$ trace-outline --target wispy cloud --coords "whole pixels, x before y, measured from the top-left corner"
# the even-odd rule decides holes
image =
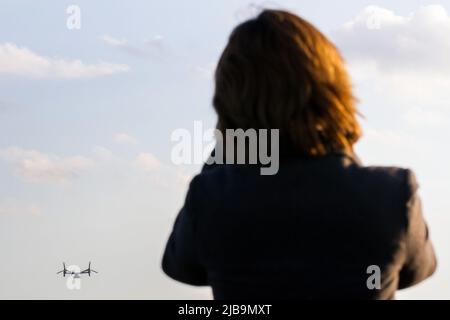
[[[210,63],[208,64],[202,65],[198,65],[194,67],[194,69],[195,73],[199,75],[201,77],[211,81],[214,77],[214,73],[217,65],[216,63]]]
[[[137,157],[135,161],[135,165],[144,170],[153,170],[157,169],[161,167],[161,163],[153,154],[149,153],[142,153],[137,156]]]
[[[112,158],[113,156],[113,154],[111,150],[105,147],[100,146],[96,146],[93,150],[94,156],[102,160],[107,160]]]
[[[163,58],[167,53],[167,49],[164,42],[164,37],[160,35],[156,35],[149,39],[142,42],[141,44],[137,45],[131,43],[127,40],[123,38],[117,38],[110,35],[104,35],[99,38],[103,43],[109,46],[119,49],[124,52],[133,56],[141,58]]]
[[[137,156],[133,162],[133,164],[139,171],[144,173],[150,181],[154,184],[162,187],[179,189],[184,190],[187,186],[190,180],[191,180],[191,176],[185,173],[177,167],[171,166],[164,163],[157,159],[158,158],[151,153],[146,153],[141,153]]]
[[[51,58],[40,55],[25,47],[20,47],[13,43],[4,43],[0,45],[0,74],[20,76],[32,78],[56,78],[67,79],[88,78],[113,75],[119,73],[127,72],[129,69],[128,65],[104,62],[100,62],[95,64],[87,64],[79,60],[71,60],[56,58]]]
[[[122,47],[127,46],[127,42],[126,39],[121,39],[115,38],[109,35],[104,35],[100,37],[100,41],[101,40],[106,44],[110,46],[117,47]]]
[[[133,145],[137,145],[139,143],[137,139],[126,133],[122,133],[124,132],[115,134],[114,139],[115,142],[121,144]]]
[[[12,164],[16,173],[17,174],[27,181],[34,182],[46,182],[63,183],[75,178],[93,166],[93,161],[90,159],[82,156],[60,157],[59,156],[46,154],[35,150],[28,150],[17,147],[10,147],[5,149],[0,149],[0,158]]]

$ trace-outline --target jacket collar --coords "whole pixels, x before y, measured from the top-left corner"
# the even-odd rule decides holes
[[[333,154],[337,156],[343,157],[348,159],[354,163],[358,165],[362,165],[362,161],[360,159],[353,150],[349,151],[344,151],[334,152]]]

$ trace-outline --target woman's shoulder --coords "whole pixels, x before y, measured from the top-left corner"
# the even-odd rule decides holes
[[[403,167],[391,166],[365,166],[359,165],[352,169],[362,184],[372,185],[388,193],[400,195],[406,201],[414,195],[419,186],[416,175],[412,169]]]

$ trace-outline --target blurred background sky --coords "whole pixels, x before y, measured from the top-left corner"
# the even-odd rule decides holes
[[[211,298],[210,289],[181,285],[164,276],[160,268],[161,255],[175,216],[183,202],[188,181],[199,169],[199,165],[175,166],[170,162],[171,134],[177,128],[193,129],[194,120],[202,120],[205,127],[215,127],[215,117],[211,104],[213,88],[212,77],[215,65],[233,27],[256,14],[260,7],[288,9],[312,22],[336,43],[347,61],[363,118],[364,135],[355,149],[365,164],[396,165],[414,169],[420,182],[425,212],[439,259],[439,267],[434,277],[422,284],[399,293],[401,299],[450,299],[450,198],[449,194],[450,80],[450,1],[387,0],[307,1],[205,1],[47,1],[1,0],[0,8],[0,298],[79,298],[170,299]],[[67,290],[64,279],[55,274],[64,262],[85,268],[90,260],[100,273],[89,279],[82,278],[82,290]],[[66,25],[68,5],[77,5],[81,10],[81,30],[69,30]]]

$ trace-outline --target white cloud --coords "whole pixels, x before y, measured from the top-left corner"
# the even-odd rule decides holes
[[[107,148],[100,146],[98,146],[94,148],[93,152],[95,157],[96,157],[102,160],[107,160],[112,158],[113,156],[113,154],[111,150]]]
[[[88,158],[82,156],[60,157],[54,155],[50,155],[34,150],[27,150],[17,147],[10,147],[0,151],[0,157],[14,166],[16,173],[26,180],[33,182],[51,182],[62,183],[77,177],[82,173],[93,166],[93,161]]]
[[[125,39],[121,38],[117,38],[110,35],[104,35],[99,38],[103,43],[107,45],[121,50],[136,57],[145,58],[151,57],[152,58],[163,58],[167,53],[167,49],[164,43],[164,37],[161,35],[154,35],[151,39],[143,41],[143,43],[139,45],[135,45],[130,43]]]
[[[160,168],[161,164],[159,160],[153,155],[149,153],[142,153],[137,156],[137,157],[135,161],[135,164],[139,167],[145,170],[152,170]]]
[[[19,47],[13,43],[4,43],[0,45],[0,74],[22,76],[32,78],[59,78],[66,79],[87,78],[111,75],[128,71],[129,67],[124,64],[117,64],[105,62],[101,62],[94,64],[86,64],[79,60],[66,60],[58,58],[50,58],[42,56],[24,47]]]
[[[187,186],[192,177],[181,170],[177,167],[171,166],[163,163],[159,160],[151,153],[140,153],[133,162],[134,166],[140,171],[144,173],[155,185],[162,187],[168,188],[172,188],[184,190]]]
[[[356,94],[364,104],[375,100],[378,109],[384,105],[387,108],[395,107],[403,113],[402,120],[409,126],[417,126],[443,124],[440,118],[446,112],[450,98],[450,58],[450,17],[444,7],[437,5],[429,5],[418,8],[415,12],[405,15],[400,15],[390,10],[375,6],[368,6],[350,21],[346,23],[333,34],[333,38],[347,61],[356,90]],[[363,94],[368,94],[370,98],[367,102]],[[393,113],[387,109],[379,112]]]
[[[398,15],[387,9],[375,6],[368,6],[359,14],[336,32],[335,39],[338,45],[342,48],[345,55],[349,60],[366,61],[375,63],[376,67],[384,72],[428,73],[438,73],[446,75],[450,70],[450,36],[450,17],[444,7],[437,5],[421,6],[417,11],[405,16]]]
[[[126,46],[127,45],[127,41],[124,39],[118,39],[113,37],[109,35],[104,35],[100,37],[100,41],[101,39],[105,44],[116,47]]]
[[[124,133],[117,133],[114,137],[115,142],[121,144],[136,145],[139,143],[138,140],[128,134]]]

